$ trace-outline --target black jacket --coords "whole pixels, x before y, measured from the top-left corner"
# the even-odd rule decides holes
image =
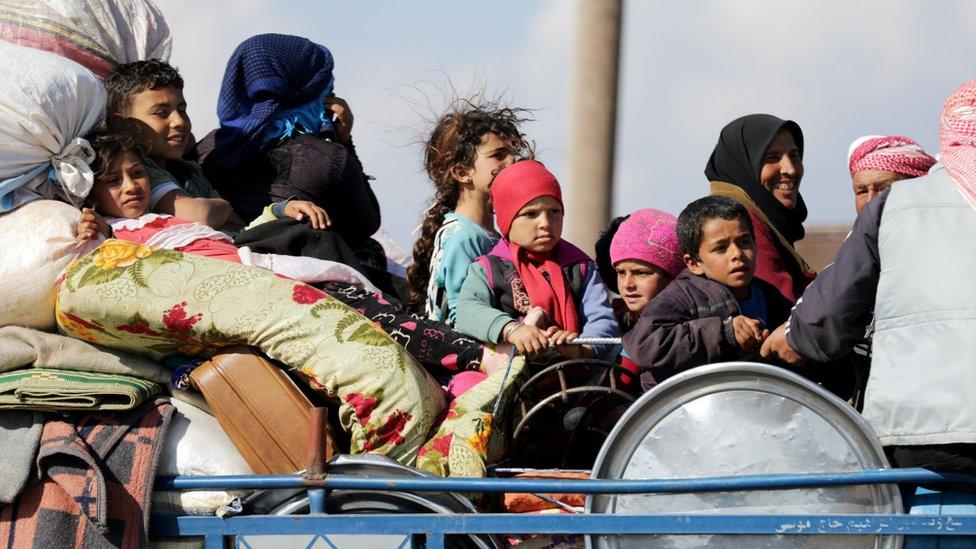
[[[326,210],[336,231],[355,249],[379,229],[381,220],[380,208],[352,144],[344,145],[319,136],[299,135],[256,155],[247,165],[228,170],[207,160],[214,145],[214,132],[210,132],[195,148],[205,175],[211,183],[245,221],[251,221],[260,215],[265,207],[275,202],[292,198],[314,202]]]
[[[729,289],[720,283],[693,274],[686,269],[658,295],[647,304],[636,324],[623,338],[623,345],[629,356],[642,370],[642,384],[647,388],[681,371],[697,366],[742,358],[745,353],[736,342],[729,319],[741,314],[738,304]],[[791,304],[772,286],[754,277],[752,286],[763,292],[766,299],[768,328],[773,329],[787,320]]]

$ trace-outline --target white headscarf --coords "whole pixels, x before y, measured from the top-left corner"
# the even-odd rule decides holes
[[[61,56],[0,41],[0,213],[11,210],[22,204],[38,198],[59,198],[78,207],[90,191],[93,183],[93,175],[89,165],[94,158],[94,151],[84,138],[104,117],[106,93],[102,84],[91,71]]]

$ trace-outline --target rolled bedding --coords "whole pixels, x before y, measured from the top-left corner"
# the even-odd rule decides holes
[[[267,356],[296,370],[310,385],[337,404],[340,423],[351,436],[351,451],[383,454],[413,466],[418,451],[445,405],[443,391],[411,355],[362,315],[310,285],[280,278],[269,272],[224,261],[109,239],[92,253],[69,264],[59,288],[56,316],[60,331],[73,337],[158,360],[168,355],[209,356],[230,345],[244,344],[260,348]]]

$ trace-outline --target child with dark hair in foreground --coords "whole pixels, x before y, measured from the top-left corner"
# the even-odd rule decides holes
[[[106,78],[107,102],[107,122],[112,131],[138,131],[139,145],[145,155],[143,166],[150,181],[149,210],[177,216],[222,229],[234,216],[230,204],[215,191],[195,163],[182,160],[183,154],[192,143],[191,123],[186,111],[186,102],[183,96],[184,81],[175,68],[163,61],[154,59],[118,65]]]
[[[647,304],[636,324],[622,339],[626,352],[650,376],[641,376],[645,390],[655,383],[650,378],[659,382],[683,370],[710,363],[739,359],[757,351],[769,332],[788,318],[790,305],[772,286],[754,277],[756,265],[756,248],[750,216],[744,207],[729,198],[707,197],[692,202],[679,215],[677,229],[686,268],[666,288]]]

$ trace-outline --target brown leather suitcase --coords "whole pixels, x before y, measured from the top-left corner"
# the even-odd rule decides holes
[[[190,375],[192,385],[202,393],[218,422],[254,471],[259,474],[277,474],[294,472],[308,467],[311,412],[313,405],[288,375],[262,355],[249,347],[230,347],[195,369]],[[323,436],[326,460],[332,455],[332,441],[327,429]]]

